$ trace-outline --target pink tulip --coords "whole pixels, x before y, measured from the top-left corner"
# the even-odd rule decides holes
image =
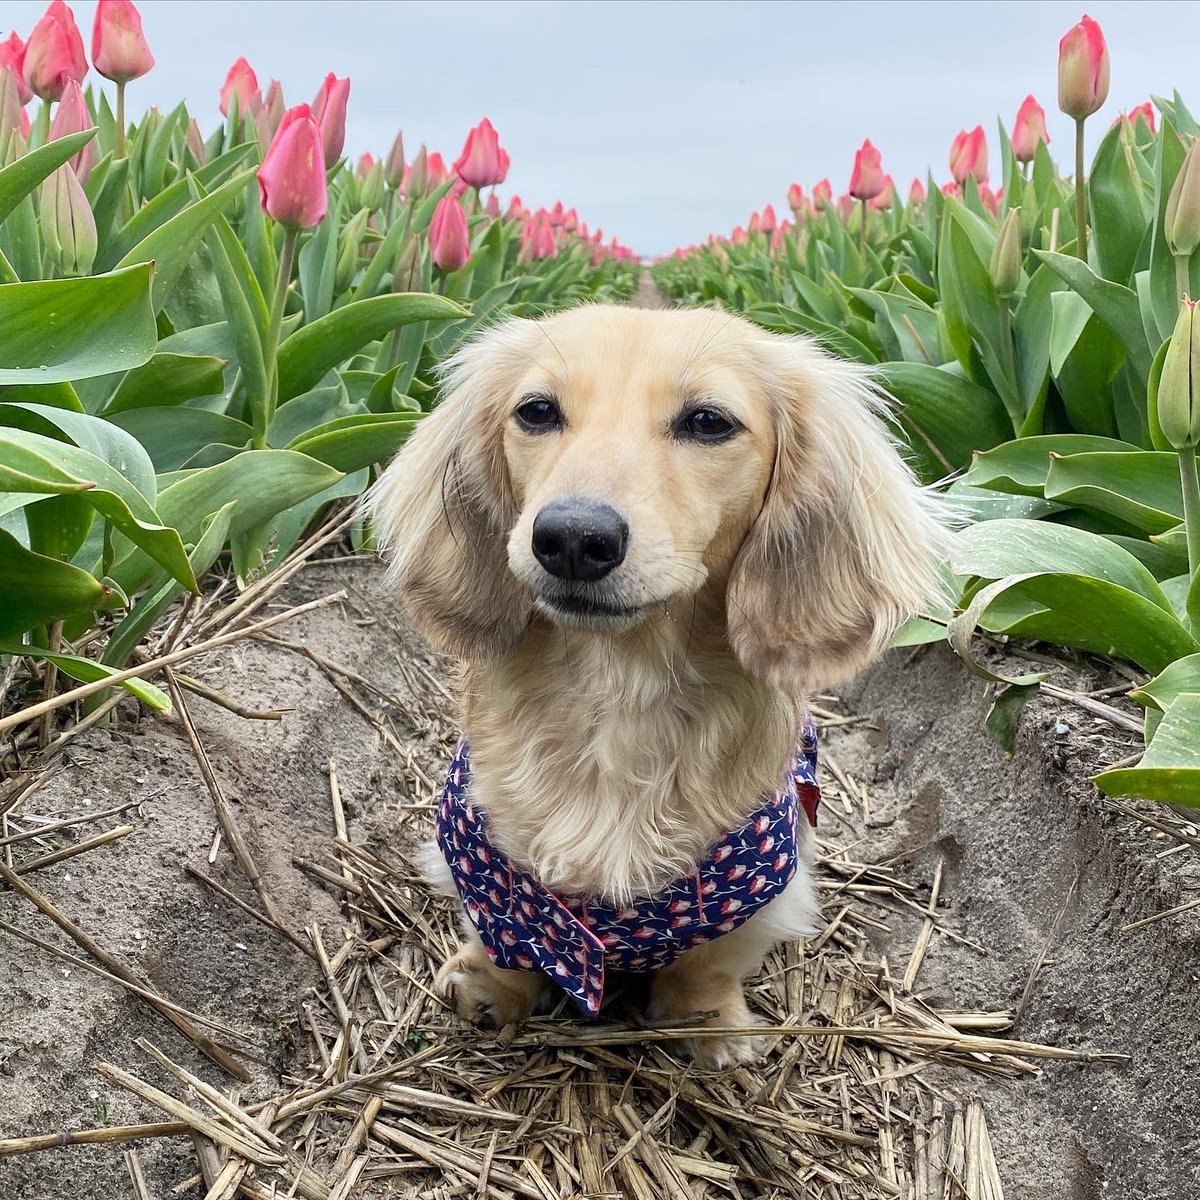
[[[832,188],[829,179],[821,179],[812,189],[812,200],[814,208],[819,211],[832,205]]]
[[[1044,110],[1031,93],[1025,99],[1019,108],[1013,128],[1011,141],[1014,154],[1018,161],[1025,163],[1033,161],[1039,143],[1049,143]]]
[[[153,68],[155,61],[143,33],[140,14],[131,0],[98,0],[93,26],[92,41],[92,54],[93,64],[99,73],[114,82],[123,83],[142,77]]]
[[[532,257],[539,260],[553,257],[557,252],[557,241],[554,229],[548,215],[543,211],[532,223],[531,249]]]
[[[469,230],[465,214],[460,203],[454,196],[447,194],[438,203],[429,226],[429,242],[433,263],[446,272],[459,270],[466,266],[470,258]]]
[[[1069,30],[1060,41],[1058,72],[1058,96],[1060,109],[1067,115],[1079,121],[1096,112],[1108,97],[1110,70],[1109,53],[1099,24],[1085,14],[1080,22]]]
[[[327,170],[337,162],[344,147],[347,103],[351,85],[349,78],[339,78],[331,72],[326,77],[312,105],[313,114],[321,129],[325,164]]]
[[[881,156],[879,150],[867,139],[856,153],[849,188],[850,195],[859,200],[869,200],[878,195],[884,188],[884,175],[881,164]]]
[[[979,189],[980,199],[986,210],[994,217],[998,217],[1003,194],[1003,188],[994,191],[985,183],[979,183]]]
[[[790,209],[798,220],[808,210],[808,204],[801,186],[797,183],[791,183],[787,193],[787,202]]]
[[[326,216],[328,200],[321,132],[309,106],[301,104],[285,112],[257,175],[262,206],[268,215],[287,228],[295,230],[314,227]]]
[[[406,194],[410,197],[421,197],[432,190],[429,177],[428,154],[426,147],[423,143],[407,170],[405,185]]]
[[[889,175],[884,175],[884,182],[882,190],[874,197],[867,202],[870,208],[878,210],[886,210],[891,208],[895,200],[895,188],[893,178]]]
[[[961,131],[955,138],[950,149],[949,164],[954,180],[961,185],[970,177],[974,177],[980,184],[988,179],[988,154],[985,134],[981,125],[971,131]]]
[[[1131,125],[1136,127],[1139,118],[1144,120],[1153,135],[1156,131],[1156,127],[1154,107],[1150,101],[1145,102],[1131,109],[1128,114],[1128,119]]]
[[[838,198],[836,205],[837,211],[844,222],[848,222],[854,210],[855,204],[855,198],[848,194],[844,194]]]
[[[735,244],[746,243],[748,236],[746,229],[739,225],[733,229],[730,241]]]
[[[0,69],[7,69],[12,72],[16,80],[20,105],[25,105],[32,99],[33,93],[25,82],[22,73],[22,68],[25,44],[14,30],[5,40],[0,41]]]
[[[489,218],[495,219],[500,217],[501,213],[501,207],[494,191],[488,193],[484,208],[485,212]]]
[[[520,219],[526,216],[526,211],[519,195],[514,195],[510,200],[506,213],[507,218],[515,220]]]
[[[942,185],[940,189],[943,195],[955,198],[959,198],[962,194],[960,185],[957,182],[951,181]]]
[[[74,79],[69,79],[65,87],[49,132],[49,140],[53,141],[92,128],[93,124],[82,90]],[[95,155],[94,142],[89,141],[68,161],[80,183],[86,183],[92,169]]]
[[[754,211],[750,216],[748,222],[748,230],[750,234],[756,234],[762,231],[762,221],[760,213]]]
[[[240,115],[244,116],[252,112],[261,102],[258,80],[253,69],[244,57],[239,57],[231,67],[220,90],[219,106],[222,116],[228,116],[230,111],[231,98],[236,96],[238,111]]]
[[[88,69],[83,44],[70,9],[62,0],[53,0],[35,26],[25,46],[22,61],[22,75],[27,88],[34,94],[45,100],[59,100],[69,79],[81,83]]]
[[[913,206],[923,204],[926,198],[926,191],[922,181],[918,178],[914,178],[910,186],[908,194],[908,203]]]
[[[440,187],[449,179],[450,175],[442,155],[438,152],[432,152],[427,155],[427,191],[433,191]]]
[[[499,145],[498,135],[489,119],[485,118],[469,132],[463,151],[453,165],[453,169],[469,186],[480,189],[502,183],[507,175],[508,158]]]
[[[357,162],[355,172],[355,178],[359,180],[364,180],[374,166],[376,161],[373,155],[369,152],[364,152],[360,156]]]
[[[761,230],[765,233],[773,233],[778,227],[778,221],[776,213],[772,204],[767,204],[762,211],[761,218]]]

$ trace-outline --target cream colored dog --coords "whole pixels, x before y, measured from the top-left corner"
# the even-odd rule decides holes
[[[391,577],[418,628],[434,646],[464,660],[464,727],[471,744],[474,801],[486,814],[496,845],[556,893],[623,900],[652,893],[690,870],[723,831],[737,826],[779,784],[793,753],[806,696],[854,674],[886,647],[898,624],[936,592],[945,536],[932,500],[919,489],[880,421],[883,405],[864,368],[831,358],[806,339],[777,337],[731,314],[706,310],[655,311],[596,305],[540,320],[510,319],[477,336],[446,365],[444,399],[380,479],[371,501],[380,542],[391,551]],[[785,892],[735,931],[687,951],[651,979],[650,1017],[661,1020],[711,1012],[714,1026],[752,1026],[742,984],[776,942],[812,933],[818,917],[808,853]],[[545,974],[497,968],[468,920],[464,945],[438,976],[464,1018],[505,1024],[528,1016],[554,993]],[[693,1054],[716,1067],[754,1055],[753,1037],[716,1035],[694,1039]]]

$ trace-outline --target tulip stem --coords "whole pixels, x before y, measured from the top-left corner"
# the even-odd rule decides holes
[[[1076,120],[1075,159],[1075,200],[1077,235],[1076,243],[1078,256],[1083,262],[1087,263],[1087,231],[1088,209],[1085,175],[1084,155],[1085,151],[1085,139],[1084,134],[1085,122],[1082,118]]]
[[[125,94],[125,81],[118,81],[116,87],[116,104],[115,125],[116,139],[115,158],[120,159],[126,157]]]
[[[43,146],[48,143],[51,123],[50,116],[51,101],[44,98],[39,111],[37,130],[38,136],[37,145]]]
[[[860,212],[861,216],[860,231],[860,249],[865,258],[867,246],[867,233],[868,207],[866,199],[860,199]]]
[[[1189,445],[1178,450],[1181,483],[1183,496],[1184,519],[1188,552],[1189,570],[1193,583],[1200,574],[1200,472],[1197,465],[1197,446]],[[1200,634],[1200,629],[1192,632]]]
[[[1190,288],[1189,257],[1182,255],[1174,255],[1176,282],[1176,297],[1181,301],[1189,296]]]
[[[273,418],[277,400],[278,383],[277,358],[283,315],[294,262],[299,233],[299,228],[286,227],[281,253],[276,287],[271,308],[267,344],[264,348],[269,356],[268,388],[260,419],[255,426],[254,445],[256,449],[264,448],[268,429]]]

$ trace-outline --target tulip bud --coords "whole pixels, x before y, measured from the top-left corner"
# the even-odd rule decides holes
[[[969,177],[973,177],[979,182],[985,182],[988,176],[988,154],[985,134],[981,125],[969,132],[961,130],[953,141],[949,158],[950,169],[954,180],[962,186]]]
[[[490,191],[485,202],[484,209],[487,216],[492,219],[496,219],[500,217],[501,213],[500,203],[494,191]]]
[[[468,185],[477,189],[497,185],[503,182],[507,174],[508,165],[507,156],[500,148],[497,133],[489,120],[485,118],[469,132],[462,153],[453,165],[453,169]]]
[[[277,131],[285,109],[285,102],[281,84],[278,80],[272,79],[267,92],[256,109],[252,95],[250,103],[250,110],[253,114],[256,133],[261,146],[268,147]]]
[[[22,67],[25,44],[15,31],[0,43],[0,70],[7,68],[16,78],[21,108],[32,99],[33,94],[26,84],[22,76]]]
[[[908,197],[908,204],[914,207],[923,204],[926,198],[926,192],[923,182],[918,178],[914,178],[910,186]]]
[[[819,211],[832,206],[832,188],[829,179],[822,179],[813,187],[812,198],[814,208]]]
[[[762,211],[761,215],[760,226],[762,232],[769,234],[773,233],[778,227],[778,222],[777,215],[772,204],[767,204]]]
[[[889,174],[884,176],[884,185],[879,194],[868,201],[868,206],[875,210],[886,210],[891,208],[895,201],[895,190],[893,178]]]
[[[449,193],[440,200],[435,210],[429,226],[429,240],[432,259],[435,265],[447,272],[457,271],[465,267],[470,257],[469,231],[465,214],[459,201]]]
[[[1020,208],[1013,208],[1008,211],[995,243],[989,266],[989,273],[997,296],[1004,301],[1016,292],[1020,279],[1021,267]]]
[[[308,105],[303,104],[286,111],[257,175],[262,206],[270,217],[291,229],[309,228],[320,223],[326,215],[328,200],[321,133]]]
[[[153,68],[155,61],[143,34],[140,14],[131,0],[98,0],[94,19],[92,39],[92,53],[93,65],[100,74],[115,82],[124,83],[145,75]]]
[[[419,198],[425,195],[430,190],[428,166],[428,151],[423,143],[419,149],[409,168],[406,187],[408,197]]]
[[[450,178],[450,173],[446,166],[443,156],[438,152],[432,152],[427,155],[427,190],[431,192],[442,186]]]
[[[1058,72],[1058,96],[1060,110],[1076,120],[1083,120],[1101,107],[1108,96],[1110,70],[1109,55],[1103,34],[1098,23],[1085,15],[1080,22],[1069,30],[1060,41]]]
[[[220,90],[219,99],[219,106],[222,116],[229,116],[231,100],[236,99],[239,116],[246,116],[262,103],[256,73],[244,57],[239,57],[231,67]]]
[[[849,188],[850,195],[859,200],[869,200],[878,195],[884,189],[884,175],[881,164],[881,156],[879,150],[867,139],[856,153]]]
[[[410,236],[399,256],[393,275],[392,290],[396,292],[410,292],[422,290],[423,275],[422,248],[421,239],[415,236]]]
[[[1198,302],[1185,297],[1165,357],[1157,394],[1157,413],[1159,426],[1166,441],[1177,450],[1200,444],[1200,324],[1197,317]]]
[[[362,179],[359,186],[359,203],[373,212],[382,205],[384,196],[384,182],[383,163],[373,160]]]
[[[1188,259],[1200,244],[1200,141],[1193,140],[1173,184],[1165,210],[1164,225],[1167,243],[1172,255]]]
[[[97,250],[97,232],[93,213],[78,179],[70,166],[64,163],[43,182],[40,197],[39,221],[44,244],[52,259],[65,275],[85,276],[90,272]]]
[[[65,86],[49,134],[49,140],[54,141],[93,127],[93,123],[81,89],[75,79],[70,79]],[[89,141],[68,162],[81,184],[86,183],[94,164],[95,152],[93,142]]]
[[[398,191],[403,184],[405,172],[405,154],[402,130],[398,131],[384,163],[384,175],[387,185],[394,191]]]
[[[206,159],[206,153],[204,141],[195,117],[189,117],[188,123],[185,134],[185,145],[198,166],[204,166]]]
[[[335,269],[334,294],[339,295],[351,286],[359,264],[360,254],[360,244],[366,230],[370,212],[365,208],[359,210],[347,223],[342,232],[339,243],[339,249]]]
[[[25,46],[22,61],[22,75],[27,88],[44,100],[59,100],[68,80],[82,81],[88,70],[83,43],[70,9],[62,0],[53,0],[35,26]]]
[[[328,73],[312,105],[313,115],[321,130],[325,165],[328,170],[338,161],[344,146],[347,102],[350,90],[350,78],[338,78],[334,73]]]
[[[805,200],[802,187],[797,183],[793,182],[788,188],[787,197],[788,206],[794,214],[799,214],[803,212],[805,205]]]
[[[1156,130],[1154,107],[1150,101],[1146,101],[1130,110],[1127,117],[1129,124],[1135,128],[1139,120],[1145,121],[1150,133],[1154,134]]]
[[[1012,132],[1011,140],[1014,156],[1024,164],[1033,160],[1039,143],[1049,143],[1044,109],[1030,93],[1023,101],[1018,111]]]

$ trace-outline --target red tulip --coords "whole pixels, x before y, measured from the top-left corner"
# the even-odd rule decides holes
[[[1147,101],[1131,109],[1128,114],[1128,120],[1132,126],[1136,126],[1138,119],[1144,120],[1152,134],[1156,132],[1155,114],[1153,104]]]
[[[988,156],[986,138],[982,126],[977,126],[971,132],[960,131],[952,143],[949,160],[951,172],[956,182],[963,185],[968,177],[974,177],[980,184],[988,179]]]
[[[914,178],[910,187],[908,195],[908,204],[915,206],[924,203],[926,196],[926,191],[922,181],[918,178]]]
[[[22,106],[28,103],[32,98],[33,93],[25,82],[22,75],[22,67],[25,44],[14,30],[5,40],[0,41],[0,68],[5,68],[12,72],[17,82],[18,95]]]
[[[98,0],[93,26],[92,41],[92,54],[93,64],[99,73],[114,82],[123,83],[144,76],[153,68],[155,61],[143,34],[140,14],[131,0]]]
[[[454,171],[470,186],[478,189],[502,183],[507,175],[508,157],[499,146],[498,135],[489,119],[485,118],[469,132],[463,151],[453,165]]]
[[[243,117],[252,112],[261,102],[258,80],[253,69],[244,57],[239,57],[231,67],[220,90],[219,103],[220,112],[224,117],[229,115],[231,98],[236,96],[238,111]]]
[[[285,112],[257,175],[262,206],[269,216],[291,230],[317,226],[326,215],[328,200],[321,132],[309,106],[301,104]]]
[[[765,233],[772,233],[778,228],[778,221],[776,213],[772,204],[767,204],[762,211],[761,218],[761,230]]]
[[[1080,22],[1069,30],[1060,41],[1058,72],[1058,96],[1060,109],[1067,115],[1081,121],[1098,110],[1106,100],[1109,89],[1110,66],[1108,50],[1099,24],[1085,14]]]
[[[1049,143],[1044,109],[1030,93],[1025,99],[1019,108],[1013,128],[1011,141],[1014,154],[1018,161],[1025,163],[1033,160],[1039,143]]]
[[[68,80],[82,81],[88,69],[83,44],[70,9],[62,0],[53,0],[34,28],[25,46],[22,62],[22,75],[28,90],[45,100],[59,100]]]
[[[93,124],[82,90],[74,79],[69,79],[66,84],[49,132],[49,140],[53,141],[92,128]],[[80,183],[86,183],[94,163],[95,151],[93,142],[89,141],[68,161]]]
[[[881,156],[879,150],[867,139],[856,153],[849,188],[850,195],[859,200],[869,200],[878,195],[884,188],[884,175],[881,164]]]
[[[822,179],[813,187],[812,198],[814,208],[818,210],[832,206],[832,188],[829,179]]]
[[[321,129],[325,165],[327,170],[337,162],[344,146],[347,102],[350,90],[350,78],[338,78],[332,71],[326,77],[312,105],[313,114]]]
[[[456,271],[464,268],[470,258],[469,230],[465,214],[459,201],[453,195],[447,194],[438,203],[429,226],[429,242],[433,263],[444,271]]]

